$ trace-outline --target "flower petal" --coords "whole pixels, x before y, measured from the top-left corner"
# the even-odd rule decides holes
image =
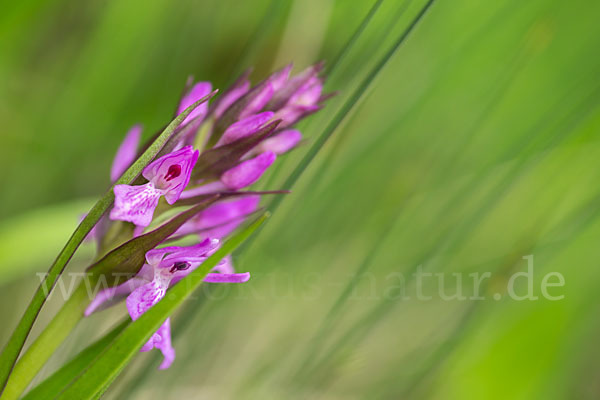
[[[231,201],[225,201],[217,203],[207,208],[201,212],[194,218],[183,226],[182,232],[189,233],[196,232],[200,233],[202,237],[221,238],[225,237],[237,228],[243,221],[245,216],[249,215],[256,210],[260,201],[260,196],[255,195],[253,196],[247,196]]]
[[[246,272],[246,273],[227,274],[219,273],[210,273],[205,277],[204,282],[215,283],[240,283],[247,282],[250,278],[250,273]]]
[[[163,370],[169,368],[175,358],[175,351],[171,343],[171,339],[170,318],[168,318],[159,329],[157,333],[160,338],[160,341],[154,340],[154,346],[162,352],[164,359],[158,369]]]
[[[84,313],[86,317],[97,311],[105,309],[113,305],[124,298],[125,296],[129,294],[137,288],[149,282],[148,281],[136,276],[120,285],[99,291],[95,298],[89,304]]]
[[[251,135],[259,131],[265,124],[271,120],[274,114],[273,112],[265,112],[247,117],[229,126],[216,145],[219,146],[227,144]]]
[[[159,189],[164,191],[166,201],[170,204],[175,203],[189,182],[192,170],[197,161],[200,151],[194,150],[192,146],[186,146],[186,147],[161,157],[150,164],[143,170],[143,176],[155,185]]]
[[[250,81],[246,80],[238,86],[233,88],[223,95],[216,107],[215,106],[214,113],[215,117],[218,118],[236,101],[242,96],[246,94],[250,87]]]
[[[320,79],[313,75],[305,84],[301,86],[298,90],[289,100],[289,104],[302,105],[309,106],[316,105],[319,101],[322,93],[323,85]]]
[[[297,130],[285,130],[280,133],[274,136],[270,137],[266,139],[257,146],[259,152],[271,151],[277,155],[283,154],[292,149],[299,143],[302,138],[301,133]]]
[[[287,127],[292,125],[302,118],[317,111],[321,109],[321,106],[317,105],[310,105],[312,106],[291,104],[282,108],[275,113],[274,119],[279,120],[283,120],[278,127]]]
[[[119,220],[131,222],[139,226],[147,226],[151,223],[154,211],[163,192],[156,189],[151,182],[147,184],[138,186],[122,185],[118,185],[114,186],[115,200],[114,208],[111,210],[110,219],[115,220]]]
[[[289,75],[292,69],[293,65],[294,64],[290,63],[280,70],[272,74],[269,78],[270,82],[272,85],[274,91],[276,92],[283,88],[289,78]]]
[[[183,191],[180,198],[184,199],[210,193],[215,193],[228,190],[229,189],[219,181],[208,183],[194,188]]]
[[[178,246],[169,246],[161,248],[149,250],[145,255],[146,260],[148,264],[154,267],[159,265],[163,258],[170,253],[175,252],[182,248]]]
[[[129,314],[134,321],[164,297],[169,286],[171,279],[170,274],[166,273],[159,269],[154,271],[154,279],[150,282],[136,289],[127,297],[126,304]]]
[[[219,247],[220,241],[214,238],[210,239],[208,238],[195,245],[186,247],[172,246],[151,250],[146,253],[146,260],[150,266],[164,268],[171,268],[172,264],[180,260],[189,260],[192,262],[200,261],[207,257],[210,253],[212,251]]]
[[[141,125],[135,125],[129,130],[119,148],[118,149],[112,164],[110,176],[112,182],[115,182],[125,171],[132,163],[135,159],[137,154],[137,149],[141,136],[142,129]]]
[[[323,66],[322,64],[317,64],[307,68],[298,74],[288,79],[285,83],[272,97],[271,101],[268,103],[267,108],[273,110],[277,110],[285,105],[290,103],[290,99],[306,89],[308,83],[313,84],[316,78],[320,82],[317,76]]]
[[[171,340],[170,318],[167,318],[157,331],[157,332],[153,334],[146,344],[142,347],[140,351],[145,352],[155,348],[159,349],[162,353],[164,358],[158,369],[163,370],[169,368],[175,358],[175,351],[172,345]]]
[[[240,114],[239,118],[241,119],[245,118],[262,110],[272,97],[274,92],[273,86],[270,82],[266,82],[261,89],[254,96],[249,103]]]
[[[212,89],[212,86],[210,82],[198,82],[184,95],[180,102],[177,112],[179,114],[182,112],[194,103],[210,93]],[[188,123],[197,117],[202,115],[206,115],[208,108],[208,102],[205,102],[194,109],[185,119],[182,123],[183,126]]]
[[[212,272],[217,272],[223,274],[234,274],[235,270],[233,264],[231,255],[226,255],[217,266],[212,269]]]
[[[272,152],[265,152],[256,157],[242,162],[236,166],[226,171],[221,177],[221,182],[231,189],[235,190],[243,188],[252,184],[258,180],[266,170],[276,159],[276,155]]]

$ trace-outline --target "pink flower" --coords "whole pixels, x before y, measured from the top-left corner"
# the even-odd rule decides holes
[[[277,155],[280,155],[285,153],[296,147],[302,138],[301,132],[291,129],[282,131],[274,136],[268,138],[259,144],[254,151],[255,153],[272,152]]]
[[[146,263],[135,277],[121,285],[101,291],[85,310],[85,315],[88,316],[94,312],[107,307],[126,296],[126,305],[131,318],[135,320],[162,299],[165,295],[169,287],[177,283],[204,262],[218,247],[220,243],[218,239],[207,239],[196,245],[187,247],[167,247],[146,252]],[[163,353],[164,359],[159,369],[165,369],[169,367],[175,358],[175,351],[171,344],[170,321],[168,318],[141,349],[141,351],[148,351],[156,347]],[[240,283],[248,281],[250,277],[249,273],[234,274],[230,258],[227,257],[205,277],[204,282],[223,283]]]
[[[315,74],[303,82],[293,93],[281,108],[275,112],[274,119],[282,119],[281,127],[286,127],[292,125],[300,119],[308,115],[317,111],[321,108],[320,104],[323,85],[320,79]],[[294,78],[291,79],[289,85],[294,84]]]
[[[276,157],[275,153],[271,152],[265,152],[251,159],[243,161],[236,166],[224,172],[220,179],[223,185],[227,188],[233,190],[238,190],[251,185],[257,181],[271,164],[275,161]]]
[[[154,211],[161,196],[164,196],[167,203],[174,204],[179,198],[183,190],[188,184],[192,170],[199,156],[199,152],[194,150],[190,145],[162,157],[149,164],[143,171],[143,175],[149,182],[141,186],[119,185],[114,186],[115,200],[115,205],[110,214],[110,218],[114,220],[120,220],[132,222],[136,225],[145,227],[151,223]]]
[[[214,116],[217,118],[221,117],[226,110],[236,101],[248,92],[250,88],[250,83],[247,79],[243,79],[242,81],[235,85],[229,90],[224,94],[215,107],[214,112]]]
[[[258,132],[268,122],[273,118],[274,114],[273,112],[263,112],[245,118],[231,125],[227,128],[218,142],[217,146],[225,145]]]

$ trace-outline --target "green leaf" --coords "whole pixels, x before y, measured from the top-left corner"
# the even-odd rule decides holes
[[[97,358],[102,351],[116,338],[131,321],[128,317],[126,320],[121,323],[101,338],[86,348],[70,361],[25,395],[22,400],[50,399],[55,397],[75,379],[93,360]]]
[[[59,277],[77,249],[105,212],[110,208],[114,201],[113,184],[92,208],[76,229],[51,266],[45,279],[35,293],[27,309],[0,355],[0,386],[3,391],[9,376],[36,319],[49,294],[56,283]],[[152,161],[184,119],[199,105],[208,100],[214,94],[211,94],[194,103],[173,120],[153,143],[148,148],[123,174],[115,184],[126,184],[134,181],[139,176],[146,165]]]
[[[129,274],[133,275],[137,273],[145,261],[145,254],[174,233],[186,222],[195,215],[206,208],[222,196],[216,194],[199,196],[201,201],[193,207],[177,215],[156,229],[152,231],[132,239],[113,250],[93,265],[87,270],[97,276],[112,274],[119,274],[116,276],[121,276],[125,274]],[[109,286],[113,286],[119,282],[115,280],[115,282],[107,282]]]
[[[72,385],[62,392],[58,399],[93,399],[102,394],[154,332],[158,329],[168,316],[187,299],[202,282],[211,269],[215,267],[222,258],[229,254],[253,233],[265,220],[270,215],[266,212],[246,228],[236,234],[194,271],[169,291],[169,296],[165,297],[149,310],[126,327],[111,344],[80,376]]]

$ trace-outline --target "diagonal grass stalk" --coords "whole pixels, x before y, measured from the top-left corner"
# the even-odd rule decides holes
[[[22,400],[33,400],[43,398],[53,398],[59,394],[64,388],[70,382],[89,364],[100,354],[103,350],[130,322],[128,318],[120,323],[113,329],[95,342],[87,347],[49,377],[25,395]]]
[[[325,75],[332,75],[337,68],[341,62],[347,55],[353,47],[358,40],[361,35],[367,27],[375,15],[382,4],[384,0],[376,0],[375,2],[365,17],[352,35],[343,47],[326,67]]]

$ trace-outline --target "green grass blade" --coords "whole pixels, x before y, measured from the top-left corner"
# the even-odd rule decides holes
[[[290,190],[302,174],[308,165],[318,153],[323,146],[354,107],[363,95],[369,88],[388,62],[425,14],[435,0],[428,0],[427,2],[410,24],[402,33],[396,42],[367,75],[354,92],[341,108],[312,146],[296,168],[292,172],[283,185],[283,190]],[[282,198],[275,198],[270,207],[274,211],[281,202]]]
[[[340,51],[329,65],[326,70],[326,75],[331,75],[340,63],[343,58],[347,55],[363,32],[366,28],[382,4],[384,0],[376,0],[366,16]]]
[[[25,395],[22,400],[48,399],[53,398],[59,394],[68,384],[80,374],[82,370],[92,362],[118,335],[130,322],[128,318],[104,336],[86,348],[70,361]]]
[[[26,390],[28,386],[43,366],[50,358],[54,352],[61,344],[82,318],[86,306],[89,301],[89,296],[84,283],[81,283],[71,296],[64,304],[57,314],[53,318],[44,330],[28,348],[19,359],[12,371],[7,382],[2,395],[2,400],[16,400]]]
[[[0,356],[0,386],[3,391],[9,376],[37,317],[49,294],[69,261],[85,238],[114,201],[113,185],[92,208],[76,229],[51,266],[46,277],[37,290],[24,314],[3,350]],[[192,111],[199,105],[211,98],[217,92],[213,92],[190,106],[172,121],[152,144],[118,180],[115,184],[125,184],[131,182],[141,173],[143,169],[158,153],[168,140],[175,130]]]
[[[124,330],[95,362],[70,386],[57,398],[61,399],[92,399],[101,394],[113,381],[148,339],[159,327],[168,316],[189,297],[200,284],[212,268],[224,257],[229,254],[245,240],[264,222],[269,214],[265,213],[246,228],[235,235],[229,240],[215,253],[204,262],[200,267],[185,278],[170,291],[169,295],[165,297],[138,319],[127,326]]]
[[[401,34],[394,44],[382,57],[379,61],[361,82],[357,88],[343,105],[321,134],[316,140],[307,153],[285,181],[282,187],[283,190],[290,190],[302,174],[309,164],[319,152],[323,146],[373,83],[382,70],[426,13],[435,0],[428,0],[427,2],[407,27]],[[275,212],[281,203],[282,198],[278,197],[273,200],[269,206],[270,211]]]

